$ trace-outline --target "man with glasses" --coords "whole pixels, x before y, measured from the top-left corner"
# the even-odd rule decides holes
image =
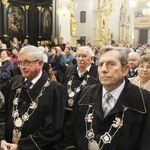
[[[6,101],[5,106],[6,109],[2,109],[0,115],[0,133],[1,147],[5,150],[13,150],[26,149],[33,150],[38,149],[49,150],[49,148],[53,150],[58,150],[59,142],[61,138],[61,133],[63,124],[64,116],[64,105],[65,91],[62,85],[59,83],[50,79],[46,72],[42,71],[43,63],[43,54],[40,49],[34,46],[27,46],[22,48],[19,52],[18,59],[18,65],[22,74],[15,77],[11,80],[8,89],[4,89],[4,93]]]

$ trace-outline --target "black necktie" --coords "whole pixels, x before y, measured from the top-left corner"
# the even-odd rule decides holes
[[[27,80],[25,81],[26,89],[29,89],[31,87],[32,83],[31,81]]]
[[[132,75],[132,77],[135,73],[135,72],[133,69],[131,73]]]

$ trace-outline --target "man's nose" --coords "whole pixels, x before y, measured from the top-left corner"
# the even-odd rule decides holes
[[[84,59],[83,58],[81,55],[79,58],[78,56],[79,60],[80,60]]]
[[[107,72],[108,70],[107,65],[104,63],[101,67],[101,71]]]

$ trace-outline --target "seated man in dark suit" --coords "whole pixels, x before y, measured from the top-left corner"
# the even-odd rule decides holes
[[[129,62],[128,60],[129,64],[129,68],[130,66],[128,74],[127,75],[128,78],[134,77],[138,75],[138,68],[140,56],[137,52],[130,52],[129,55]]]

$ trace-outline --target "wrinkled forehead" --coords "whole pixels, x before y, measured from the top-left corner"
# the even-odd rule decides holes
[[[114,50],[109,50],[111,51],[107,51],[99,55],[99,61],[118,61],[119,60],[120,62],[120,55],[118,51]]]
[[[21,53],[23,54],[19,54],[18,57],[19,61],[21,59],[33,59],[33,56],[29,53]]]
[[[136,56],[134,55],[130,55],[129,58],[131,60],[138,60]]]
[[[89,51],[86,49],[78,49],[77,51],[77,55],[85,55],[90,56]]]

